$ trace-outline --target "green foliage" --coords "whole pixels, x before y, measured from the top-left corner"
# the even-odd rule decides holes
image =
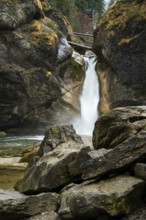
[[[63,15],[65,15],[68,19],[70,23],[75,31],[83,31],[84,25],[89,26],[89,30],[90,29],[90,25],[87,22],[87,18],[91,24],[91,27],[93,22],[99,22],[104,12],[105,4],[104,0],[61,0],[63,1],[57,0],[48,0],[51,5],[61,11]],[[85,23],[87,24],[84,24]]]
[[[88,4],[86,0],[75,0],[75,4],[77,7],[78,8],[83,11],[86,11],[88,7]]]

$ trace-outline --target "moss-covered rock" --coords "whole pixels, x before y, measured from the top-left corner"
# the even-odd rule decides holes
[[[38,150],[40,146],[41,143],[37,143],[37,144],[27,147],[22,151],[22,157],[19,162],[22,163],[28,163],[33,157],[38,155]]]
[[[36,125],[52,123],[58,121],[61,115],[65,112],[64,116],[66,117],[70,112],[75,113],[76,109],[68,101],[64,99],[64,92],[67,93],[64,89],[65,82],[59,70],[58,70],[63,63],[70,59],[73,51],[66,39],[71,39],[72,33],[71,27],[66,18],[50,6],[47,0],[28,0],[24,2],[16,0],[13,1],[5,0],[0,1],[0,18],[1,22],[0,27],[0,128],[5,129],[11,127]],[[65,71],[69,71],[66,67]],[[69,78],[73,78],[71,74]]]
[[[98,67],[98,71],[100,82],[100,92],[101,96],[100,107],[100,112],[106,111],[109,109],[116,107],[131,105],[146,105],[146,94],[145,90],[146,86],[145,74],[146,64],[146,58],[145,54],[146,48],[146,44],[145,40],[146,36],[146,5],[145,1],[135,0],[119,0],[114,4],[110,7],[103,17],[98,26],[94,34],[94,42],[93,49],[97,55],[99,60]]]

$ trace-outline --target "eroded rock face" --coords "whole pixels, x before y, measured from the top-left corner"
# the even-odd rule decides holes
[[[61,196],[61,206],[59,210],[59,215],[64,219],[93,219],[101,217],[104,219],[108,219],[108,215],[112,217],[122,214],[126,214],[133,210],[141,200],[143,191],[145,185],[143,181],[137,178],[130,176],[119,176],[105,181],[89,183],[84,183],[80,185],[72,187],[72,188],[63,192]],[[138,193],[139,197],[136,197]]]
[[[71,39],[72,32],[71,28],[65,17],[60,14],[54,9],[52,9],[46,0],[32,0],[23,2],[17,0],[13,1],[5,0],[0,1],[0,18],[1,22],[0,27],[0,129],[4,128],[13,127],[26,124],[30,127],[30,124],[42,123],[46,123],[50,120],[54,121],[59,119],[62,112],[65,112],[66,117],[78,111],[75,107],[76,103],[72,104],[63,98],[68,91],[64,90],[65,79],[64,74],[72,64],[69,63],[65,64],[63,63],[71,57],[73,50],[68,43],[67,38]],[[69,71],[69,75],[72,80],[72,85],[70,91],[70,98],[77,96],[78,89],[72,94],[77,81],[72,75],[73,71]],[[82,67],[78,67],[81,71],[82,73]],[[62,72],[62,62],[63,64],[63,75]]]
[[[96,121],[94,130],[93,135],[93,144],[95,149],[104,148],[113,148],[126,140],[131,137],[131,138],[136,137],[137,133],[141,131],[145,132],[146,114],[146,106],[139,106],[133,107],[131,106],[127,107],[116,108],[104,114]]]
[[[100,104],[99,108],[101,113],[116,107],[136,105],[146,105],[146,82],[145,78],[146,60],[145,52],[146,50],[146,12],[145,1],[133,0],[119,0],[112,6],[107,11],[99,24],[97,29],[94,34],[94,40],[93,51],[97,54],[99,62],[97,71],[99,75],[100,83],[100,87],[101,97]]]

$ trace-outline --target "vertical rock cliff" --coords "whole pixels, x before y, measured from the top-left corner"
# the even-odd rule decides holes
[[[108,10],[99,24],[94,34],[94,40],[93,51],[97,54],[99,61],[98,66],[98,70],[100,81],[100,91],[101,99],[99,108],[101,113],[113,108],[118,107],[125,106],[146,105],[146,38],[146,0],[120,0],[113,4]]]
[[[77,81],[76,77],[72,76],[73,72],[71,68],[73,60],[66,61],[72,56],[72,49],[68,44],[67,39],[71,39],[72,34],[72,30],[66,18],[48,4],[47,0],[32,0],[20,1],[16,0],[12,1],[8,0],[2,0],[0,3],[0,71],[0,129],[5,129],[10,127],[14,127],[26,124],[29,125],[40,123],[48,123],[58,119],[60,115],[63,116],[62,112],[65,112],[66,117],[75,110],[75,106],[66,101],[63,96],[68,92],[65,86],[65,79],[66,71],[69,71],[71,85],[69,93],[71,99],[75,99],[76,93],[77,92],[71,93],[77,85],[76,86]]]

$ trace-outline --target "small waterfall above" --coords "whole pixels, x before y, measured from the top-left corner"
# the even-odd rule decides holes
[[[85,66],[85,78],[82,91],[80,98],[80,118],[74,120],[73,125],[77,133],[83,135],[92,135],[92,134],[94,127],[95,122],[98,116],[98,112],[97,108],[99,100],[99,87],[97,75],[95,70],[96,60],[96,56],[93,52],[89,51],[85,54],[84,58]]]

